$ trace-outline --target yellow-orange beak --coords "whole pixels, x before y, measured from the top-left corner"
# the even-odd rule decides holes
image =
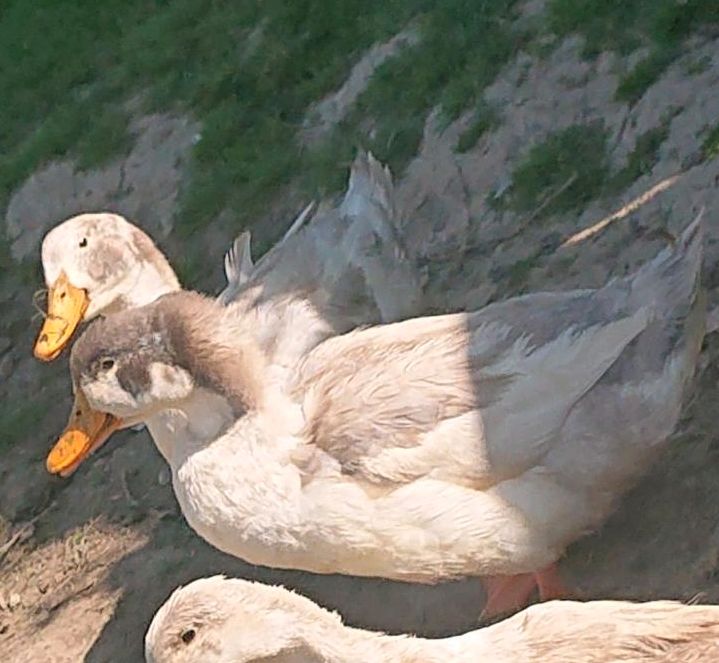
[[[49,454],[46,463],[47,470],[53,474],[58,474],[64,477],[71,475],[84,460],[107,440],[114,431],[122,427],[121,420],[109,414],[97,412],[91,409],[81,390],[78,389],[70,418],[64,431]]]
[[[63,270],[53,286],[48,291],[48,309],[46,318],[34,346],[34,354],[36,358],[48,362],[54,360],[62,351],[68,343],[78,325],[82,320],[89,303],[89,299],[85,290],[73,286],[69,281]]]

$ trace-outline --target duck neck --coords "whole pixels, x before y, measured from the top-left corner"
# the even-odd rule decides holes
[[[272,421],[258,413],[251,412],[230,424],[225,432],[213,439],[202,441],[189,435],[173,435],[171,461],[175,492],[185,517],[192,528],[215,547],[252,563],[285,568],[310,567],[316,557],[316,551],[309,550],[304,536],[306,525],[300,472],[290,459],[296,442],[292,435],[280,434],[282,411]]]
[[[209,390],[200,389],[192,398],[183,403],[181,407],[164,410],[149,417],[145,423],[159,451],[171,466],[179,463],[180,459],[205,446],[225,431],[234,419],[232,408],[225,398]]]
[[[123,280],[119,296],[104,310],[103,314],[113,313],[124,309],[140,307],[150,303],[164,295],[181,289],[178,279],[168,264],[157,264],[146,261],[140,261]]]
[[[335,627],[309,623],[300,627],[300,639],[313,654],[311,660],[315,660],[319,663],[355,663],[359,661],[371,661],[379,663],[444,663],[448,660],[457,660],[452,658],[441,640],[429,640],[407,636],[391,636],[380,633],[347,627]]]

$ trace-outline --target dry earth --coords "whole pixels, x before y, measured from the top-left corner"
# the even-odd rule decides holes
[[[410,249],[430,270],[427,311],[471,308],[524,291],[594,286],[634,268],[664,246],[654,229],[678,230],[704,205],[708,224],[706,279],[713,304],[718,300],[719,160],[703,161],[697,158],[705,130],[719,119],[719,41],[698,41],[633,108],[613,100],[618,76],[628,63],[608,53],[591,64],[580,60],[578,41],[569,40],[543,63],[521,53],[486,92],[486,100],[501,109],[501,123],[465,155],[452,149],[470,119],[466,116],[439,133],[433,118],[428,121],[420,156],[410,165],[399,187]],[[218,572],[284,583],[341,612],[352,625],[437,636],[473,628],[484,599],[476,579],[432,587],[337,576],[324,577],[252,567],[213,550],[190,531],[179,513],[162,461],[145,432],[120,434],[67,482],[46,475],[43,456],[64,421],[70,403],[66,359],[46,367],[31,359],[30,296],[41,280],[35,264],[32,271],[17,267],[28,278],[2,281],[0,303],[7,313],[0,343],[0,399],[36,399],[49,405],[32,414],[34,435],[2,451],[0,470],[0,512],[5,520],[0,549],[0,646],[5,662],[140,662],[144,631],[155,610],[174,587],[193,578]],[[698,372],[696,391],[666,452],[601,531],[573,545],[561,565],[562,572],[585,597],[678,598],[719,602],[719,436],[715,422],[719,369],[719,336],[707,336]],[[107,207],[127,213],[156,235],[174,262],[181,258],[181,245],[168,234],[185,156],[197,128],[186,119],[157,116],[137,120],[136,179],[121,161],[100,172],[77,174],[69,163],[50,164],[20,188],[10,205],[7,222],[15,258],[37,255],[38,241],[48,226],[79,210]],[[511,184],[512,168],[532,146],[560,127],[601,118],[609,130],[613,165],[621,168],[640,134],[658,124],[670,108],[674,114],[656,165],[617,199],[594,201],[580,213],[549,217],[541,213],[522,216],[493,208],[487,198]],[[586,240],[563,248],[560,243],[676,173],[682,174],[673,186]],[[198,285],[210,289],[219,285],[221,255],[230,237],[219,231],[208,235],[213,259]],[[290,203],[279,202],[270,219],[258,220],[258,227],[289,216]],[[689,60],[708,62],[704,70],[689,72]]]

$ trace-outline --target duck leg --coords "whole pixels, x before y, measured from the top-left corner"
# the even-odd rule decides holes
[[[534,574],[534,576],[538,590],[540,601],[545,601],[559,599],[566,599],[574,597],[574,593],[570,591],[562,581],[556,564],[553,564]]]
[[[572,594],[566,589],[560,577],[555,563],[540,571],[510,576],[493,576],[481,578],[487,595],[487,600],[480,617],[481,621],[520,610],[526,606],[536,587],[541,601],[564,598],[568,598]]]

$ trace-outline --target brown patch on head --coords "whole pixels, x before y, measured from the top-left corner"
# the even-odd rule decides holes
[[[225,396],[238,416],[243,413],[258,406],[262,392],[261,378],[264,368],[263,358],[250,334],[238,334],[236,345],[228,346],[217,338],[219,328],[226,323],[226,309],[213,300],[193,292],[184,291],[163,297],[161,301],[164,312],[164,323],[167,327],[177,364],[187,370],[198,384]]]
[[[93,247],[92,260],[88,260],[86,267],[88,273],[91,278],[98,282],[102,282],[108,280],[112,275],[125,268],[123,264],[123,251],[119,249],[114,241],[96,240]]]
[[[136,226],[132,226],[131,236],[132,240],[132,247],[139,259],[153,265],[161,276],[168,284],[172,284],[179,289],[180,285],[176,275],[163,253],[158,248],[146,233]]]
[[[70,363],[74,382],[78,384],[81,376],[93,378],[103,370],[103,364],[111,361],[115,362],[118,380],[124,389],[133,394],[149,389],[151,381],[149,370],[151,364],[156,363],[179,366],[189,372],[197,384],[225,396],[238,416],[257,405],[261,396],[261,378],[264,364],[251,336],[239,333],[236,345],[229,347],[217,338],[222,325],[226,324],[225,309],[213,300],[193,292],[181,291],[166,295],[148,305],[110,315],[91,324],[73,347]]]

